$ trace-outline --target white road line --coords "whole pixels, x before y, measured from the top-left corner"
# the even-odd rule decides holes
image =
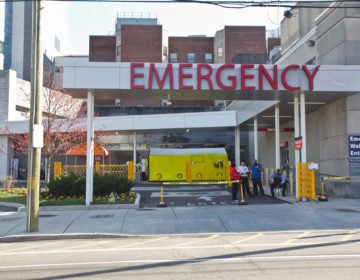
[[[21,265],[3,266],[0,265],[0,270],[5,270],[37,268],[56,267],[70,267],[74,266],[76,267],[83,266],[106,265],[133,264],[140,264],[147,263],[145,264],[156,263],[170,263],[174,262],[181,263],[217,262],[230,262],[228,261],[237,262],[243,262],[265,260],[309,260],[314,259],[318,260],[323,259],[337,259],[360,258],[360,254],[332,254],[328,255],[322,255],[282,256],[246,257],[224,258],[210,258],[188,259],[167,259],[159,260],[155,259],[145,260],[120,260],[114,261],[92,262],[65,263],[58,263],[36,264]]]

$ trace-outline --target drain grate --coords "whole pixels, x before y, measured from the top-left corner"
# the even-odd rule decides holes
[[[115,216],[112,214],[107,214],[103,215],[96,215],[90,216],[90,219],[107,219],[112,218]]]
[[[334,210],[337,210],[335,211],[344,212],[355,213],[359,213],[360,211],[355,209],[347,208],[339,208]]]

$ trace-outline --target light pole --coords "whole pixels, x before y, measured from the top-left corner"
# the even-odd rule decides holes
[[[29,133],[28,163],[27,186],[27,198],[26,211],[27,209],[26,231],[31,232],[38,231],[39,227],[39,204],[40,182],[41,149],[43,145],[43,132],[42,119],[41,96],[41,92],[43,84],[43,60],[41,46],[41,33],[40,29],[41,25],[41,0],[36,0],[32,2],[32,44],[31,55],[32,59],[31,64],[31,85],[30,108]]]

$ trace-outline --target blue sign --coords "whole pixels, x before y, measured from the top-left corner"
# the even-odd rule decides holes
[[[360,158],[360,136],[356,136],[352,135],[353,136],[349,136],[349,157],[351,158],[355,157],[356,158]]]
[[[350,135],[349,138],[349,158],[350,176],[360,176],[360,135]]]

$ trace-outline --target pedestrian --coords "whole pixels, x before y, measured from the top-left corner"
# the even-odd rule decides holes
[[[273,181],[270,185],[271,190],[271,194],[273,198],[275,197],[274,194],[274,188],[282,188],[282,196],[286,197],[287,181],[285,177],[282,173],[280,169],[278,168],[274,174],[273,172],[270,176],[273,180]]]
[[[147,168],[146,159],[144,158],[142,158],[140,163],[141,173],[141,179],[142,181],[146,181],[147,180],[147,176],[146,171],[147,173]]]
[[[252,195],[250,191],[249,185],[248,174],[250,173],[248,167],[246,166],[244,161],[241,161],[241,165],[238,167],[238,171],[240,174],[241,184],[243,188],[242,191],[247,193],[249,197],[252,197]],[[245,191],[244,189],[245,187]]]
[[[254,159],[251,168],[251,175],[253,186],[253,195],[256,196],[258,195],[258,186],[261,194],[262,195],[264,195],[264,191],[262,183],[261,174],[261,173],[263,170],[262,165],[256,161],[258,160],[256,159]]]
[[[232,200],[233,202],[237,200],[237,195],[239,190],[239,186],[240,174],[237,169],[235,163],[231,163],[230,178],[230,179],[235,182],[232,182]]]

